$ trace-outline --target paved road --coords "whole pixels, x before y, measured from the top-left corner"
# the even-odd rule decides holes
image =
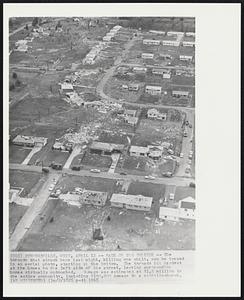
[[[24,25],[13,31],[14,32],[9,33],[9,37],[17,33],[25,28],[26,24],[24,24]],[[31,26],[33,24],[31,23],[27,23],[28,26]]]
[[[68,169],[64,169],[60,171],[50,169],[50,173],[59,174],[63,174],[81,176],[95,177],[111,179],[120,180],[130,179],[131,180],[136,180],[142,182],[152,182],[156,184],[166,184],[184,186],[188,186],[190,182],[195,181],[191,178],[189,178],[177,176],[170,178],[162,177],[164,178],[157,178],[153,180],[145,179],[144,176],[133,175],[129,174],[125,175],[122,175],[118,173],[111,173],[105,172],[97,173],[93,173],[88,170],[75,171]],[[40,166],[25,165],[19,164],[10,164],[9,167],[10,169],[26,171],[37,172],[41,173],[42,171],[42,167]]]
[[[53,173],[48,175],[48,178],[41,189],[38,194],[34,199],[31,205],[26,212],[19,222],[10,238],[10,249],[11,251],[18,250],[19,243],[20,243],[23,238],[37,216],[41,213],[43,208],[46,203],[51,192],[50,192],[48,188],[53,181],[53,179],[59,180],[60,174],[55,174]]]

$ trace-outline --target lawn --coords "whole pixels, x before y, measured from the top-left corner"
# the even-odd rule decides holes
[[[28,148],[15,145],[11,144],[10,143],[9,150],[9,162],[12,163],[17,163],[21,164],[30,152],[31,152],[32,148]]]
[[[105,170],[109,168],[112,162],[112,158],[109,156],[104,156],[96,154],[92,154],[87,151],[83,157],[81,161],[81,164],[90,168],[91,167],[93,167]]]
[[[176,189],[175,196],[175,201],[177,201],[178,203],[178,201],[190,196],[191,197],[195,199],[195,188],[187,187],[182,187],[178,186]]]
[[[145,172],[147,163],[147,158],[138,157],[126,156],[124,160],[123,167],[124,169],[133,170],[141,172]]]
[[[112,192],[116,186],[116,180],[109,179],[97,177],[90,177],[86,176],[82,177],[73,175],[74,176],[70,176],[62,177],[57,186],[62,189],[63,192],[73,191],[75,187],[86,188],[84,189],[92,190],[108,192]]]
[[[28,208],[27,206],[19,205],[15,203],[10,203],[9,206],[9,231],[10,237],[13,232],[15,228],[19,222],[22,217],[25,213]]]
[[[127,137],[131,138],[131,134],[126,134],[110,131],[109,132],[103,131],[100,135],[98,139],[98,141],[106,143],[123,144],[125,145],[128,144],[128,139]]]
[[[24,189],[21,194],[22,197],[27,197],[29,193],[30,193],[32,189],[39,181],[43,176],[42,174],[31,172],[27,172],[14,170],[10,170],[9,172],[9,176],[10,186],[13,187],[23,187]]]

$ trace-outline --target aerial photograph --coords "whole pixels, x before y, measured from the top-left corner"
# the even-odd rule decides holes
[[[9,17],[9,217],[9,251],[104,251],[195,250],[196,197],[195,192],[195,18],[191,17],[61,17]]]

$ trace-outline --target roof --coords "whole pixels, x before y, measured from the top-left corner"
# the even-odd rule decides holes
[[[134,114],[138,111],[136,110],[126,109],[125,108],[124,113],[130,114]],[[132,84],[129,85],[132,86]]]
[[[147,207],[151,207],[152,202],[153,198],[151,197],[147,197],[140,195],[133,195],[117,194],[113,194],[110,200],[110,202],[117,203],[121,203],[129,205],[134,205]]]
[[[154,68],[153,67],[152,72],[162,72],[165,73],[163,72],[170,73],[170,70],[168,69],[158,68]]]
[[[181,90],[173,90],[172,93],[186,94],[189,94],[189,91]]]
[[[26,136],[22,135],[18,135],[14,138],[13,142],[27,143],[27,142],[31,143],[40,142],[45,143],[47,142],[47,138],[41,137]]]
[[[61,89],[69,89],[73,90],[73,85],[69,83],[62,83],[61,85]]]
[[[183,57],[189,58],[193,58],[193,55],[184,55],[186,54],[178,56],[181,58],[181,57],[185,58]]]
[[[121,150],[121,152],[124,148],[124,145],[122,144],[118,144],[106,143],[93,141],[91,145],[90,144],[90,148],[99,150],[108,151],[117,150]]]
[[[176,217],[179,217],[179,210],[175,208],[165,207],[160,207],[159,214],[159,218],[164,215]]]
[[[135,146],[131,146],[130,148],[130,152],[135,152],[144,153],[148,153],[148,147]]]
[[[159,88],[161,91],[162,87],[160,86],[155,86],[148,85],[147,84],[146,89],[158,90]]]
[[[144,39],[143,42],[155,42],[160,43],[160,40],[148,39]]]
[[[148,109],[147,113],[156,113],[156,114],[160,112],[156,109],[154,108],[150,108],[152,109]]]
[[[196,208],[196,204],[195,199],[191,197],[186,197],[188,198],[183,198],[185,199],[180,200],[179,205],[180,208],[192,209],[195,210]]]

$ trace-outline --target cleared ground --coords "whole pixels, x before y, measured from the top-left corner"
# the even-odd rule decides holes
[[[22,217],[25,213],[28,208],[27,206],[19,205],[14,203],[10,203],[9,206],[9,234],[11,235],[13,232],[18,223]]]
[[[15,145],[11,144],[10,143],[9,150],[9,162],[12,163],[22,163],[26,157],[31,151],[32,148],[28,148]]]

